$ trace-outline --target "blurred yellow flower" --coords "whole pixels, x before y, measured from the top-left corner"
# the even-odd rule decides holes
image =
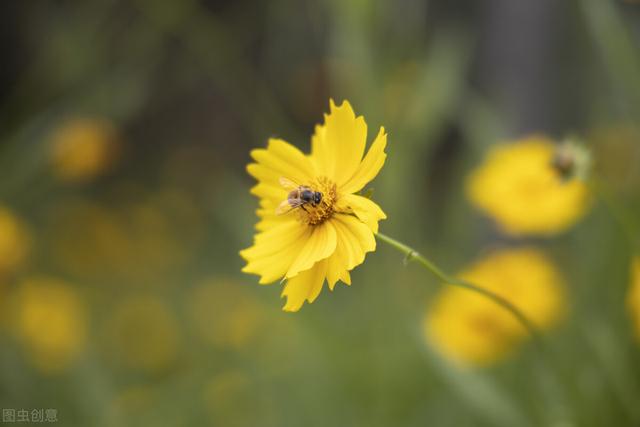
[[[317,125],[312,140],[311,155],[306,155],[290,144],[280,139],[270,139],[267,149],[255,149],[250,154],[256,162],[248,165],[247,171],[259,181],[250,192],[260,198],[260,207],[257,212],[260,218],[253,246],[239,253],[248,262],[243,271],[261,276],[259,283],[266,284],[280,280],[286,282],[282,295],[287,297],[284,311],[298,311],[305,301],[313,302],[319,294],[326,278],[331,291],[339,280],[350,285],[350,271],[364,261],[365,254],[376,249],[374,234],[378,229],[378,222],[386,217],[378,205],[369,199],[355,194],[377,175],[385,160],[386,135],[382,127],[364,158],[367,135],[367,126],[362,116],[356,117],[350,104],[346,100],[340,107],[330,101],[330,114],[325,115],[325,125]]]
[[[175,361],[178,353],[179,335],[175,316],[167,305],[158,297],[149,295],[141,295],[128,298],[115,307],[105,326],[107,352],[118,363],[126,367],[152,373],[158,372],[166,369]]]
[[[458,287],[448,286],[442,288],[431,304],[424,318],[425,333],[429,341],[445,355],[459,362],[476,365],[488,365],[506,356],[518,342],[527,337],[527,332],[511,313],[485,297]],[[535,248],[520,248],[495,251],[473,264],[461,273],[460,277],[495,293],[510,301],[541,330],[548,329],[558,322],[565,309],[564,283],[559,273],[545,254]]]
[[[217,346],[239,349],[245,346],[256,336],[262,323],[263,317],[261,306],[239,284],[232,281],[220,279],[210,279],[195,287],[188,296],[188,311],[197,334],[202,339]]]
[[[640,256],[635,256],[632,261],[630,272],[630,285],[627,297],[627,304],[632,320],[634,331],[638,339],[640,339]]]
[[[114,126],[108,120],[93,118],[77,118],[66,122],[54,131],[51,137],[51,159],[54,173],[60,180],[68,182],[83,182],[88,181],[102,174],[111,167],[119,151],[119,144]]]
[[[26,228],[22,221],[7,208],[0,206],[0,277],[14,271],[25,259],[29,251],[30,243],[30,239]]]
[[[466,189],[469,198],[475,206],[493,218],[506,233],[514,235],[551,234],[560,232],[577,222],[584,214],[588,205],[588,189],[582,181],[575,179],[565,179],[562,171],[555,167],[556,143],[542,136],[533,136],[508,144],[503,144],[493,147],[489,152],[483,164],[468,176]]]
[[[87,330],[87,322],[86,305],[71,285],[57,279],[42,277],[27,278],[18,288],[13,306],[15,313],[15,326],[14,331],[27,350],[28,356],[35,366],[46,373],[56,373],[65,369],[73,362],[83,349],[86,340]]]

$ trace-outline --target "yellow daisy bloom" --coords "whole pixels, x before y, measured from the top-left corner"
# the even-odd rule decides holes
[[[631,264],[630,279],[630,286],[627,298],[627,305],[632,318],[633,327],[637,338],[640,339],[640,256],[635,256]]]
[[[444,287],[435,298],[425,316],[424,328],[427,338],[445,355],[459,362],[476,365],[486,365],[502,359],[522,340],[528,337],[528,333],[511,313],[484,296],[455,286]],[[548,329],[557,323],[565,310],[564,286],[562,278],[553,263],[539,249],[525,248],[500,250],[492,253],[472,265],[461,273],[460,277],[506,299],[513,304],[535,325],[542,330]]]
[[[279,281],[287,281],[281,296],[286,296],[285,311],[298,311],[305,301],[312,302],[318,297],[325,280],[332,291],[338,280],[350,285],[349,271],[364,261],[365,254],[376,249],[375,233],[378,229],[378,222],[387,217],[380,207],[369,199],[356,194],[377,175],[385,160],[386,134],[382,126],[365,156],[367,126],[362,116],[356,117],[348,101],[337,107],[331,99],[330,110],[323,125],[317,125],[311,141],[311,153],[306,155],[292,145],[280,139],[270,139],[267,149],[254,149],[250,154],[256,162],[248,165],[247,172],[259,181],[250,192],[260,198],[260,208],[256,211],[259,219],[253,246],[240,252],[247,264],[242,271],[259,275],[261,285]]]
[[[107,120],[90,118],[75,118],[63,124],[52,133],[51,140],[51,160],[54,174],[63,181],[76,183],[89,181],[107,171],[113,164],[117,157],[120,146],[115,128],[111,122]]]
[[[45,277],[32,277],[24,280],[19,286],[12,302],[13,318],[14,325],[13,330],[24,345],[30,359],[35,366],[43,372],[53,374],[58,373],[69,367],[78,357],[84,348],[87,339],[88,319],[86,303],[71,285],[57,279]]]
[[[489,152],[484,163],[469,175],[466,187],[468,197],[475,206],[493,218],[506,233],[514,235],[552,234],[560,232],[571,226],[582,217],[588,206],[588,188],[581,180],[567,177],[558,163],[557,145],[551,140],[541,136],[532,136],[510,144],[503,144],[493,147]]]
[[[29,234],[25,225],[20,218],[16,216],[13,212],[0,204],[0,277],[14,272],[26,259],[31,245],[31,240]]]

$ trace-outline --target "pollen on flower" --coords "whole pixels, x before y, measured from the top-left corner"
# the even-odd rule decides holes
[[[322,198],[320,203],[314,206],[306,204],[305,209],[299,209],[299,217],[302,222],[309,225],[317,225],[322,223],[331,217],[335,210],[337,199],[337,185],[325,177],[319,177],[309,186],[315,191],[322,192]]]

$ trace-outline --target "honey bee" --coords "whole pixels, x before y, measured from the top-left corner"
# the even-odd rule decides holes
[[[556,152],[553,157],[551,162],[551,166],[557,171],[561,178],[566,179],[570,178],[573,173],[575,169],[575,158],[571,145],[563,144],[557,148]]]
[[[280,215],[285,214],[299,207],[306,211],[308,210],[304,207],[307,205],[314,207],[321,203],[323,196],[321,192],[315,191],[307,186],[297,184],[286,178],[281,177],[279,181],[282,186],[289,191],[288,197],[276,209],[276,215]]]

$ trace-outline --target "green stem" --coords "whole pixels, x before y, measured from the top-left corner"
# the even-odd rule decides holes
[[[636,240],[639,232],[639,228],[636,223],[635,219],[623,205],[619,203],[615,196],[604,182],[596,177],[593,177],[586,183],[596,198],[599,198],[609,212],[614,222],[616,222],[627,240],[630,250],[634,251],[638,249],[638,241]]]
[[[537,329],[531,321],[527,318],[525,314],[514,305],[506,299],[486,289],[464,280],[453,277],[442,271],[439,267],[412,248],[392,238],[381,233],[376,233],[376,237],[399,251],[405,255],[405,262],[416,261],[439,279],[445,283],[473,291],[493,301],[511,313],[536,341],[539,341],[539,334]]]

